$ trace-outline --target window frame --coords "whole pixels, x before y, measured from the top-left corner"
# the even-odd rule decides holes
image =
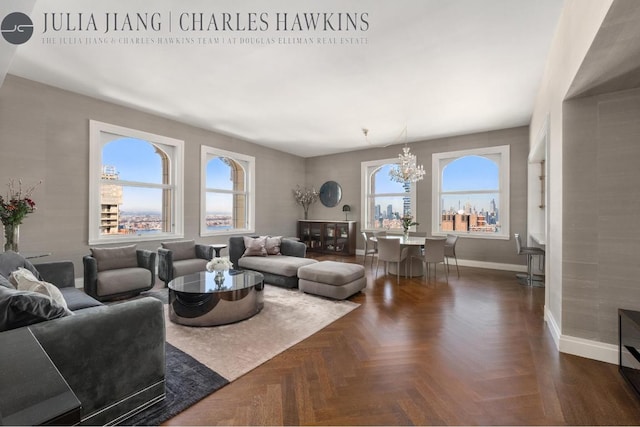
[[[201,197],[200,210],[200,237],[231,235],[246,233],[255,233],[255,157],[225,150],[205,145],[201,145],[201,164],[200,193]],[[230,158],[242,166],[246,166],[245,171],[245,191],[241,192],[229,191],[220,191],[223,193],[234,194],[241,193],[245,194],[246,206],[246,222],[247,228],[234,228],[226,230],[214,231],[207,230],[206,221],[206,196],[208,191],[206,185],[206,168],[209,160],[208,156]]]
[[[392,158],[361,162],[361,204],[362,208],[361,217],[361,230],[373,232],[382,230],[381,229],[369,227],[373,220],[373,213],[369,212],[369,207],[368,200],[372,195],[370,187],[371,179],[371,174],[388,164],[398,165],[398,157]],[[417,194],[416,187],[416,183],[411,183],[411,187],[409,192],[403,194],[408,194],[410,199],[410,211],[415,220],[417,218],[416,205]],[[395,196],[400,193],[382,193],[373,195],[384,196]],[[396,232],[402,232],[402,228],[390,228],[389,231]],[[410,230],[415,232],[415,226],[411,226]]]
[[[452,234],[467,238],[474,238],[506,240],[510,239],[510,145],[487,147],[432,154],[432,236],[444,236]],[[487,233],[464,231],[440,230],[442,208],[440,205],[442,198],[441,184],[444,167],[456,160],[468,156],[478,156],[483,157],[499,155],[498,172],[499,176],[498,189],[499,199],[500,231],[496,233]]]
[[[90,120],[90,133],[89,137],[90,149],[89,182],[89,222],[88,245],[123,243],[183,238],[184,234],[184,166],[184,141],[164,136],[112,124]],[[131,234],[117,235],[104,235],[100,234],[101,202],[102,149],[105,145],[114,140],[105,140],[102,134],[111,134],[120,136],[124,138],[133,138],[143,140],[153,145],[172,147],[172,153],[168,153],[169,175],[169,184],[155,185],[159,188],[165,188],[169,187],[173,189],[173,196],[170,205],[173,231],[149,234],[135,235]],[[135,182],[127,182],[133,186],[137,186]]]

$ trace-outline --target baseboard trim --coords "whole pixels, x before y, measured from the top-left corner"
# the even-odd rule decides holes
[[[560,352],[618,365],[618,346],[616,345],[570,336],[562,335],[560,338]]]
[[[601,342],[567,335],[562,335],[553,314],[545,307],[545,313],[544,317],[555,344],[559,352],[587,358],[613,364],[618,364],[618,346],[611,344]]]
[[[526,265],[518,265],[502,263],[498,263],[482,261],[466,260],[458,258],[458,264],[461,266],[473,267],[480,268],[498,270],[520,272],[526,272]],[[364,256],[364,250],[360,249],[356,249],[356,255]],[[454,264],[456,262],[452,260]]]
[[[549,309],[545,305],[544,312],[544,319],[547,323],[548,328],[551,334],[557,350],[560,351],[560,338],[561,334],[557,323],[553,315]]]

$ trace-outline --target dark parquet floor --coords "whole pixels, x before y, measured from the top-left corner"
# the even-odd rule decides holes
[[[558,352],[543,319],[544,289],[523,287],[516,282],[513,272],[460,267],[460,278],[452,271],[447,284],[441,266],[437,280],[395,278],[380,271],[377,278],[367,262],[367,289],[351,298],[361,307],[171,419],[167,425],[640,425],[640,400],[617,372],[617,366]],[[348,262],[363,262],[361,257],[317,257]]]

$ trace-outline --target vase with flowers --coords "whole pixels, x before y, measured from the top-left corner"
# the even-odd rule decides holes
[[[207,271],[211,272],[216,271],[216,272],[220,271],[224,271],[233,268],[233,265],[229,258],[230,257],[215,257],[206,264]]]
[[[405,213],[401,218],[403,230],[403,233],[405,238],[409,236],[409,228],[415,225],[419,225],[419,223],[415,222],[413,216],[409,213]]]
[[[308,210],[310,206],[319,198],[319,192],[314,188],[302,188],[298,185],[295,190],[293,188],[293,193],[296,203],[302,206],[304,210],[304,220],[308,219]]]
[[[3,225],[5,238],[4,251],[10,251],[18,252],[19,248],[19,226],[27,215],[35,211],[35,203],[31,197],[33,192],[41,181],[23,190],[22,180],[16,181],[12,178],[8,184],[8,192],[5,198],[0,194],[0,219]]]
[[[224,282],[225,279],[224,272],[234,267],[233,265],[229,258],[230,257],[215,257],[205,265],[208,272],[215,272],[214,281],[216,285],[221,286]]]

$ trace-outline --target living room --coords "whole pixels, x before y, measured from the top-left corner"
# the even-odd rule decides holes
[[[431,158],[438,153],[510,145],[510,233],[527,234],[540,184],[533,182],[528,168],[532,148],[544,133],[548,173],[546,217],[546,281],[543,293],[545,332],[551,335],[557,351],[613,364],[617,363],[617,308],[640,309],[640,295],[634,282],[640,267],[633,259],[638,240],[628,226],[634,223],[637,174],[629,164],[620,169],[596,169],[609,162],[635,158],[637,151],[623,142],[609,152],[608,146],[631,132],[629,126],[616,133],[611,123],[637,118],[637,51],[640,45],[637,31],[640,9],[633,1],[564,1],[530,114],[527,123],[446,136],[411,139],[407,144],[427,171],[424,181],[418,183],[415,211],[420,231],[432,230]],[[364,147],[310,157],[272,148],[226,132],[224,116],[217,131],[184,122],[172,111],[170,98],[156,111],[156,105],[132,105],[125,94],[105,93],[100,98],[86,95],[91,91],[81,85],[70,91],[29,78],[29,72],[17,73],[10,64],[16,52],[2,46],[9,59],[1,70],[4,77],[0,91],[0,124],[3,152],[0,162],[0,183],[21,177],[27,184],[42,181],[33,196],[38,208],[23,223],[20,232],[21,251],[49,251],[48,261],[73,260],[78,283],[82,281],[82,259],[93,245],[90,230],[90,130],[91,120],[184,141],[181,237],[209,244],[228,242],[229,234],[201,235],[201,146],[255,157],[254,226],[249,233],[297,236],[297,222],[303,214],[291,194],[296,185],[318,188],[328,180],[339,182],[343,191],[340,206],[329,208],[317,202],[309,210],[310,219],[343,220],[342,204],[350,205],[349,218],[362,223],[362,162],[396,158],[405,141],[396,139],[405,123],[384,140],[376,139],[376,125],[355,120],[351,131]],[[522,271],[526,260],[517,255],[513,239],[467,239],[460,241],[457,254],[464,269]],[[61,50],[59,59],[46,70],[63,86],[67,63]],[[157,250],[160,241],[142,239],[136,242],[140,249]],[[150,75],[135,73],[131,78],[135,85],[147,85]],[[623,204],[616,214],[597,205],[607,202]],[[98,70],[92,78],[98,83],[109,73]],[[269,114],[274,123],[286,131],[287,123]],[[361,128],[366,126],[370,132],[365,137]],[[300,94],[285,94],[296,100]],[[406,127],[410,138],[413,127]]]

